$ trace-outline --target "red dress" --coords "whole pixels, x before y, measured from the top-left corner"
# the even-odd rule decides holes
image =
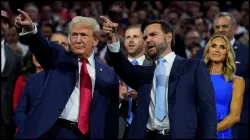
[[[15,111],[19,100],[22,93],[25,85],[26,83],[25,79],[24,81],[24,76],[22,75],[18,77],[15,84],[13,96],[13,110]]]

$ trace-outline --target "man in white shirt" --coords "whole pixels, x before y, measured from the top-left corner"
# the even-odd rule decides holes
[[[7,45],[4,40],[5,34],[6,32],[9,28],[9,17],[8,13],[4,10],[1,10],[1,130],[0,128],[1,134],[0,139],[5,139],[12,138],[14,134],[15,130],[12,119],[13,113],[12,107],[13,103],[13,95],[14,87],[16,80],[21,73],[21,62],[20,58],[17,53],[11,50],[10,46]]]
[[[141,29],[142,30],[146,53],[146,57],[155,62],[152,66],[133,66],[120,51],[120,46],[115,34],[118,25],[105,17],[100,17],[103,21],[103,31],[109,39],[108,40],[108,51],[114,68],[116,72],[127,85],[138,92],[137,97],[137,104],[132,122],[127,134],[127,138],[144,139],[165,139],[174,138],[172,139],[185,138],[191,139],[198,138],[216,138],[216,128],[217,120],[214,91],[210,76],[203,60],[196,60],[184,59],[172,52],[172,48],[174,47],[174,29],[169,23],[163,20],[151,20],[143,22]]]
[[[21,39],[30,46],[31,51],[43,68],[47,76],[39,97],[37,97],[33,103],[28,115],[24,122],[19,128],[14,138],[57,138],[80,139],[97,139],[110,138],[114,139],[118,137],[119,101],[119,84],[117,76],[113,69],[94,58],[93,48],[98,44],[98,34],[100,27],[96,20],[92,18],[78,16],[74,17],[70,23],[68,40],[71,47],[71,51],[67,52],[62,45],[47,40],[32,22],[28,14],[19,9],[18,11],[20,14],[15,20],[15,25],[23,31],[20,35],[20,39]]]
[[[140,31],[141,25],[130,25],[125,32],[124,47],[126,51],[128,56],[128,60],[133,64],[144,66],[153,65],[151,64],[153,63],[146,59],[144,54],[145,50],[143,44],[142,32]],[[137,92],[126,85],[125,82],[120,82],[120,89],[125,89],[125,91],[120,91],[120,96],[121,102],[120,111],[119,130],[119,138],[123,138],[125,136],[132,121],[134,112],[135,110],[137,99],[136,101]]]

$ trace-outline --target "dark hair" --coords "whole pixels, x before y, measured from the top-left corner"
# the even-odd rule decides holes
[[[26,81],[27,77],[32,74],[36,72],[36,68],[34,64],[33,65],[32,57],[33,53],[31,51],[27,51],[29,52],[24,56],[23,61],[23,66],[22,73],[24,76],[24,81]]]
[[[61,31],[57,31],[55,32],[48,38],[50,42],[52,37],[52,36],[57,35],[62,35],[66,37],[68,37],[68,34],[65,32]]]
[[[217,18],[222,17],[229,17],[231,19],[231,23],[234,27],[236,24],[236,20],[232,13],[226,12],[222,12],[218,14],[217,14],[214,20],[214,22]]]
[[[145,20],[142,25],[141,28],[142,33],[143,33],[146,27],[152,24],[160,24],[161,26],[162,31],[166,34],[170,32],[171,33],[172,33],[171,49],[173,50],[175,43],[175,34],[174,29],[171,25],[171,23],[170,25],[167,21],[160,19],[156,19],[154,20]]]

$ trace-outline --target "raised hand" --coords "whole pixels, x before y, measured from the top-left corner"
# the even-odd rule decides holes
[[[31,31],[35,29],[35,27],[32,23],[32,21],[28,14],[25,12],[19,9],[17,10],[19,13],[19,14],[15,19],[15,25],[17,28],[21,28],[22,30],[22,28],[26,31],[24,32],[28,32]]]
[[[103,21],[103,25],[102,30],[105,35],[106,36],[108,37],[108,41],[112,43],[114,43],[118,40],[116,40],[116,35],[115,35],[118,25],[117,23],[114,23],[106,17],[104,16],[100,16],[100,17]]]
[[[123,81],[119,81],[119,97],[122,101],[127,94],[127,86]]]
[[[127,94],[128,97],[136,98],[137,96],[137,91],[136,91],[132,89],[128,91]]]

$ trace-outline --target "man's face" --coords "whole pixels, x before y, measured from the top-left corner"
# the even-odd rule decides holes
[[[142,34],[139,28],[134,28],[126,30],[125,37],[125,39],[124,44],[127,51],[129,55],[133,56],[134,57],[141,53],[143,50],[144,52],[143,43]]]
[[[68,41],[67,37],[61,34],[54,34],[53,36],[52,34],[51,41],[51,42],[55,42],[62,45],[66,50],[67,52],[69,50]]]
[[[166,50],[168,47],[167,42],[172,41],[170,40],[166,40],[166,37],[167,35],[163,33],[162,29],[160,24],[152,24],[148,26],[147,26],[144,31],[143,36],[143,40],[144,38],[145,44],[144,42],[146,52],[146,56],[151,59],[154,60],[158,59]],[[172,34],[171,35],[172,37]]]
[[[9,29],[6,33],[5,38],[7,43],[12,44],[16,44],[18,41],[18,34],[15,28],[16,27],[13,27]]]
[[[6,32],[9,27],[9,25],[7,19],[6,19],[2,17],[1,18],[1,38],[5,37],[4,36],[5,31]]]
[[[32,21],[36,21],[38,17],[38,8],[32,5],[28,6],[25,10],[25,12],[27,12],[30,17]]]
[[[78,57],[79,58],[88,58],[93,52],[93,47],[97,45],[98,43],[98,39],[94,37],[94,32],[92,28],[90,27],[78,26],[76,25],[72,27],[70,35],[71,42],[71,46],[72,52],[76,54]]]
[[[229,40],[232,40],[234,36],[236,28],[236,27],[232,25],[232,21],[231,21],[230,17],[220,17],[216,19],[215,19],[213,27],[214,27],[215,34],[221,34],[227,36]]]
[[[44,36],[48,38],[49,38],[53,33],[52,29],[48,26],[45,26],[41,28],[41,31]]]
[[[188,32],[185,38],[185,44],[187,48],[188,49],[192,49],[190,48],[192,43],[194,43],[194,42],[199,44],[200,42],[200,36],[198,32],[196,31],[192,31]]]

